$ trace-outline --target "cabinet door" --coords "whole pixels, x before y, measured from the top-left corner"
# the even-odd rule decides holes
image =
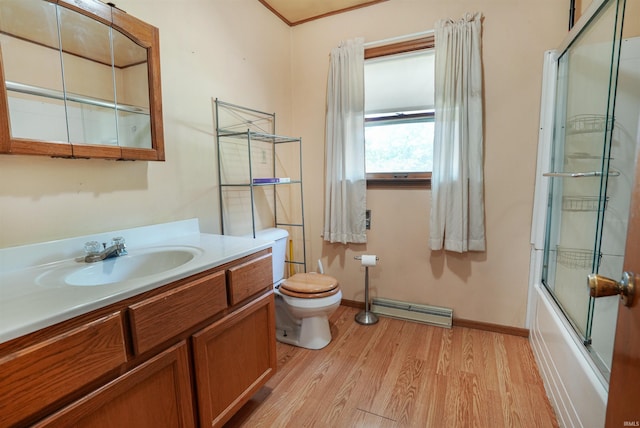
[[[193,336],[193,347],[195,366],[196,386],[200,411],[200,426],[218,427],[222,425],[259,390],[276,371],[275,320],[275,303],[273,293],[269,292],[262,297],[253,301],[230,315],[211,325]]]
[[[51,427],[66,426],[100,428],[120,427],[125,428],[194,427],[195,423],[191,387],[188,350],[184,341],[163,352],[111,382],[35,425],[37,427]]]

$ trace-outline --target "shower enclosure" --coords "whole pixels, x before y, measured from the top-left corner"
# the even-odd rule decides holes
[[[610,372],[619,296],[596,298],[590,297],[586,277],[593,272],[612,278],[620,278],[622,273],[631,190],[633,185],[640,110],[640,29],[637,17],[627,11],[628,28],[624,28],[625,0],[598,1],[598,10],[573,39],[558,51],[557,71],[550,170],[545,173],[549,187],[542,281],[584,344],[595,364],[606,380]]]

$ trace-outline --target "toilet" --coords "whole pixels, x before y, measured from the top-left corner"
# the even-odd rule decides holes
[[[328,319],[340,305],[342,294],[337,280],[330,276],[317,273],[298,273],[288,278],[284,279],[285,267],[285,256],[287,247],[288,233],[285,229],[269,228],[256,233],[256,239],[275,241],[272,249],[273,279],[276,308],[276,339],[281,342],[309,349],[322,349],[331,342],[331,333]]]

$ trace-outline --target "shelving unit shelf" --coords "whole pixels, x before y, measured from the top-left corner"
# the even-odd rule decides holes
[[[290,239],[288,255],[289,273],[306,272],[306,241],[304,219],[302,171],[302,142],[300,138],[279,135],[275,134],[275,113],[269,113],[233,104],[216,99],[215,104],[219,194],[221,234],[253,236],[260,230],[269,227],[283,228],[289,231]]]

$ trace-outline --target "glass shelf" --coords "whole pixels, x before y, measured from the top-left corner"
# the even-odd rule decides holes
[[[9,81],[6,81],[6,89],[9,91],[59,100],[77,102],[81,104],[85,104],[100,107],[115,109],[132,113],[150,115],[149,109],[147,108],[123,104],[117,104],[111,101],[71,93],[67,92],[66,94],[60,91]]]
[[[227,137],[231,138],[248,139],[276,144],[282,143],[299,142],[299,138],[295,138],[289,137],[251,131],[241,131],[243,132],[224,130],[219,130],[218,134],[220,138]]]

